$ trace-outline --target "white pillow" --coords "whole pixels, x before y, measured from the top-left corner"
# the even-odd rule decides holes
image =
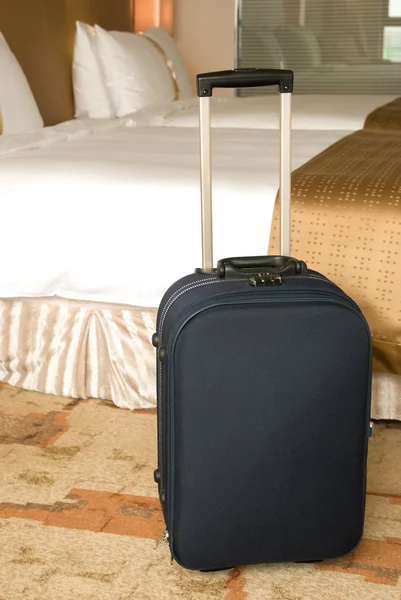
[[[43,128],[44,123],[28,82],[24,73],[15,56],[8,45],[3,35],[0,32],[0,108],[2,113],[3,129],[3,134],[14,134],[37,130]]]
[[[175,74],[179,89],[179,99],[185,99],[190,98],[194,96],[191,84],[185,64],[181,54],[175,41],[166,30],[161,27],[153,27],[148,29],[144,33],[144,35],[155,41],[163,50],[171,62],[173,70]]]
[[[95,41],[98,59],[101,65],[104,81],[115,112],[119,118],[153,105],[168,102],[174,99],[174,89],[172,76],[166,65],[162,54],[144,36],[128,32],[108,32],[95,24]]]
[[[108,95],[107,90],[102,78],[101,68],[96,55],[95,38],[95,29],[90,25],[77,21],[74,47],[73,64],[73,84],[75,104],[75,117],[80,118],[106,119],[115,117],[115,113]]]

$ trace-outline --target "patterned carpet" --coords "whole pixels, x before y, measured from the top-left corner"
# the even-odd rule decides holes
[[[74,401],[17,390],[0,383],[0,600],[341,600],[401,600],[401,423],[376,425],[370,447],[365,538],[356,553],[341,560],[315,564],[268,565],[208,574],[191,573],[170,562],[169,553],[165,544],[156,544],[164,528],[152,476],[156,461],[156,411],[130,412],[99,401]]]

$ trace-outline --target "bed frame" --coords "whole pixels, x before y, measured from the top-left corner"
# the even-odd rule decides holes
[[[75,22],[79,20],[92,24],[96,23],[108,30],[132,31],[134,27],[134,0],[0,0],[0,29],[24,70],[46,125],[52,125],[74,118],[74,110],[72,80],[72,60],[75,29]]]

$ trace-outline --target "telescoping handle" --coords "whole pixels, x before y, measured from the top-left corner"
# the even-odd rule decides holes
[[[200,100],[200,144],[201,166],[201,208],[202,230],[202,270],[207,271],[213,270],[213,234],[212,201],[211,128],[210,100],[214,88],[235,88],[269,86],[275,85],[279,88],[281,99],[280,138],[280,189],[281,211],[281,255],[290,256],[290,240],[291,218],[290,208],[291,194],[291,96],[293,89],[293,72],[289,70],[269,69],[237,69],[225,71],[197,74],[197,94]]]

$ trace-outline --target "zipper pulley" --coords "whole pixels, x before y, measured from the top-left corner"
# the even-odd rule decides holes
[[[169,540],[169,534],[167,530],[168,529],[165,529],[162,535],[156,543],[156,550],[161,544],[166,543],[168,544]],[[170,564],[173,565],[173,555],[171,549],[170,547]]]
[[[156,548],[157,548],[163,543],[168,543],[169,535],[169,534],[166,528],[162,534],[162,535],[156,543]]]

